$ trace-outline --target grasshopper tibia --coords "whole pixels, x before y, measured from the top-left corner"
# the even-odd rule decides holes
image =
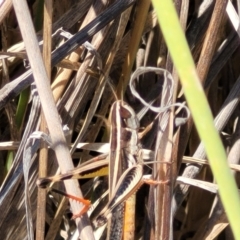
[[[77,214],[73,214],[72,219],[76,219],[76,218],[80,217],[87,212],[91,204],[91,201],[88,200],[83,198],[77,197],[61,191],[56,189],[51,189],[51,191],[55,192],[64,196],[70,199],[74,200],[83,204],[84,204],[84,206],[82,210]]]

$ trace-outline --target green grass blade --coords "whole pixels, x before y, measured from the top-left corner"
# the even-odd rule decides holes
[[[205,147],[212,171],[219,187],[219,193],[228,218],[235,237],[235,239],[240,239],[239,227],[240,223],[240,200],[236,183],[232,174],[231,173],[227,163],[227,157],[218,133],[214,126],[213,119],[205,94],[198,78],[194,63],[183,32],[178,19],[172,0],[152,0],[153,4],[157,12],[159,22],[166,42],[175,66],[178,72],[191,113],[200,137]]]

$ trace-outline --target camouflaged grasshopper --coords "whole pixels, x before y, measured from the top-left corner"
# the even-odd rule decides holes
[[[129,105],[120,100],[113,103],[111,110],[111,123],[110,146],[109,159],[106,159],[106,153],[83,164],[77,168],[67,173],[44,178],[39,178],[36,184],[40,187],[46,187],[47,184],[54,182],[76,178],[89,178],[93,177],[93,171],[95,176],[101,176],[106,175],[106,169],[108,166],[110,176],[109,183],[110,200],[106,206],[101,212],[95,221],[97,226],[100,226],[106,223],[108,219],[112,216],[112,213],[116,207],[125,202],[135,193],[144,182],[156,184],[161,183],[145,179],[143,175],[143,161],[141,155],[141,147],[139,141],[139,136],[138,132],[139,128],[139,121],[133,109]],[[64,195],[85,204],[86,206],[80,213],[72,215],[74,218],[79,217],[89,209],[90,201],[82,199],[66,194]],[[123,172],[122,169],[126,169]]]

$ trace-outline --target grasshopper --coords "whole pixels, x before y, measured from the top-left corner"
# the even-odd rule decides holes
[[[93,170],[97,171],[97,176],[101,176],[106,175],[106,168],[109,162],[109,176],[111,176],[109,183],[110,199],[108,203],[96,219],[96,225],[100,226],[106,223],[111,216],[114,210],[118,206],[124,202],[137,191],[144,182],[155,184],[161,184],[166,182],[158,182],[145,179],[143,175],[143,161],[141,155],[141,146],[139,142],[138,129],[139,131],[139,121],[133,109],[129,105],[124,102],[119,100],[112,105],[110,118],[111,120],[111,126],[110,145],[109,160],[107,159],[105,154],[91,160],[83,164],[79,167],[67,173],[44,178],[39,178],[36,184],[40,187],[46,187],[47,184],[54,182],[76,178],[90,178]],[[79,217],[89,208],[90,202],[87,200],[83,200],[67,194],[63,194],[87,205],[79,214],[74,215],[74,218]],[[120,168],[124,169],[123,174]]]

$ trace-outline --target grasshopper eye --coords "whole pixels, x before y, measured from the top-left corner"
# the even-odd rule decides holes
[[[132,117],[131,112],[128,108],[119,107],[121,108],[119,108],[120,110],[120,114],[123,119],[127,119]]]
[[[140,126],[139,121],[134,111],[130,106],[123,102],[122,101],[122,105],[118,108],[120,109],[120,114],[125,123],[127,128],[129,128],[133,130],[138,130]]]

